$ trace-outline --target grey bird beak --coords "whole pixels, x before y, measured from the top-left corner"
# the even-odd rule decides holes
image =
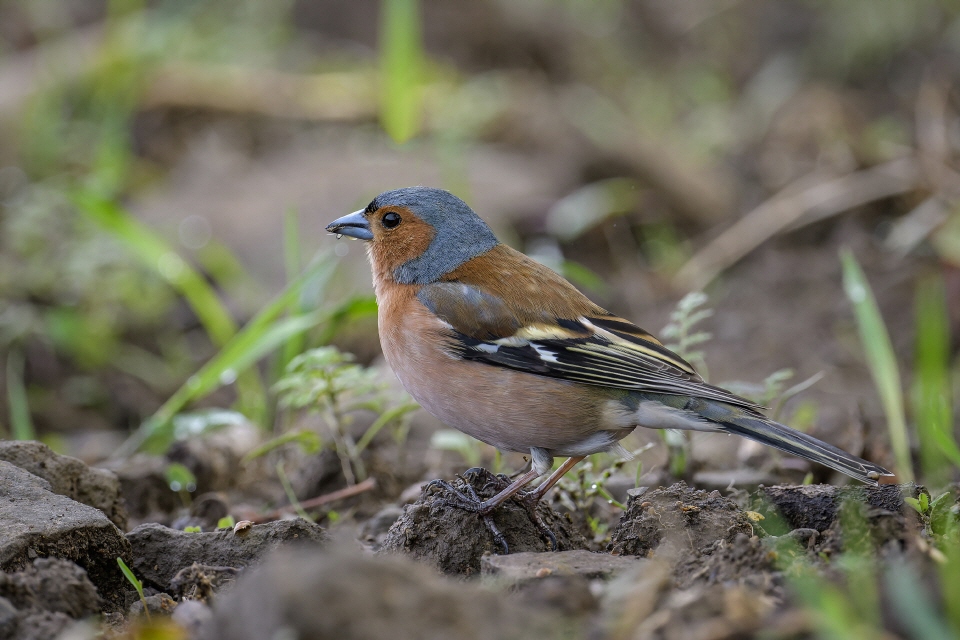
[[[372,240],[373,236],[363,210],[359,210],[348,215],[342,217],[334,221],[327,225],[326,230],[331,233],[339,235],[344,235],[362,240]]]

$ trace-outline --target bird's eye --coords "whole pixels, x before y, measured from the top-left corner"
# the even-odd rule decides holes
[[[384,214],[381,219],[381,222],[384,228],[391,229],[397,227],[401,223],[402,219],[400,215],[396,213],[391,211]]]

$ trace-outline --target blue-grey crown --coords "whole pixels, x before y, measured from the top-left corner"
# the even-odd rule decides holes
[[[425,252],[420,256],[401,265],[394,272],[395,281],[405,284],[427,284],[436,281],[465,262],[494,248],[499,242],[485,222],[463,201],[445,190],[420,186],[399,189],[382,193],[371,202],[367,209],[371,211],[390,205],[405,207],[430,225],[435,229],[435,236]]]

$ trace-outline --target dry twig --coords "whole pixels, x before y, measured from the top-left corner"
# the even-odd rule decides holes
[[[305,510],[319,507],[329,503],[355,496],[374,489],[376,485],[375,479],[370,477],[360,483],[307,500],[300,502],[300,507]],[[275,520],[281,517],[286,513],[294,510],[293,505],[286,505],[265,514],[260,515],[251,519],[255,522],[260,523]]]

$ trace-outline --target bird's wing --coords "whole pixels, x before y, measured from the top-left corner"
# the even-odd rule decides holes
[[[519,311],[498,296],[477,286],[460,282],[439,282],[421,287],[418,297],[423,304],[448,325],[448,348],[451,354],[461,358],[585,384],[654,393],[692,396],[725,402],[754,411],[762,407],[720,388],[705,383],[692,366],[660,343],[652,335],[626,320],[609,314],[598,308],[570,317],[558,317],[546,309],[526,305]]]

